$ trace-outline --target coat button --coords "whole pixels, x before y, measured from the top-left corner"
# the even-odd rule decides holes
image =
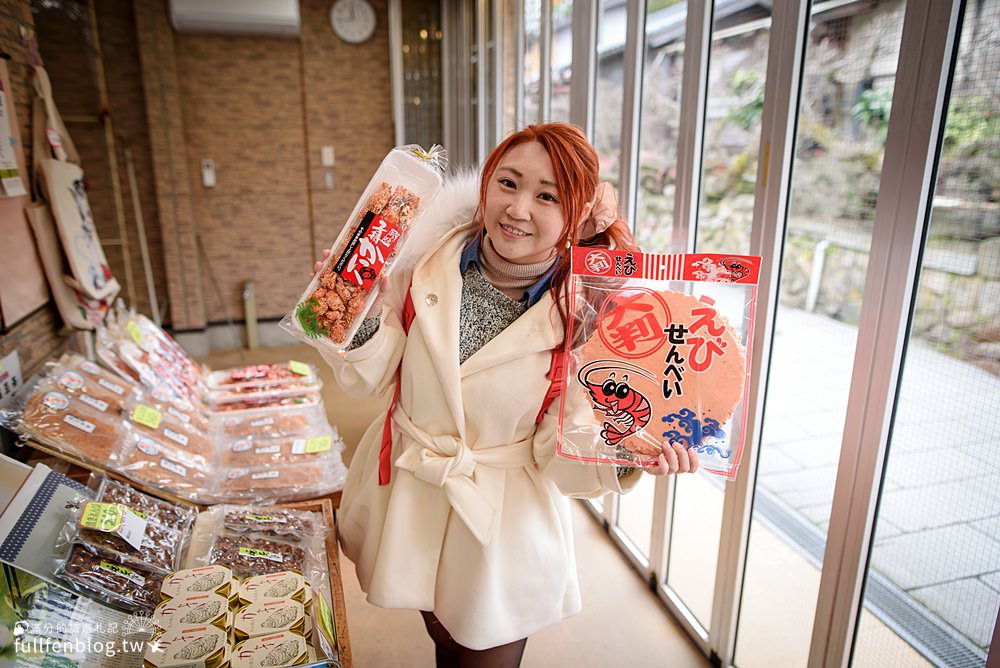
[[[425,298],[425,303],[429,306],[434,306],[438,301],[438,296],[433,293],[429,293]]]

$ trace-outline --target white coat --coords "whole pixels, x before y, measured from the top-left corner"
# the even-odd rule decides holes
[[[412,271],[411,293],[416,315],[408,336],[403,333],[400,318],[404,292],[410,282],[410,270],[396,271],[386,296],[380,328],[367,343],[341,356],[327,356],[339,385],[350,394],[362,397],[391,390],[400,366],[402,391],[395,412],[390,484],[378,485],[378,459],[384,415],[374,420],[355,452],[337,516],[344,554],[355,563],[360,583],[370,602],[378,606],[432,611],[457,642],[471,649],[486,649],[529,636],[581,610],[568,496],[587,497],[622,491],[614,466],[586,464],[555,456],[560,400],[554,401],[538,426],[534,421],[547,389],[551,350],[562,342],[562,328],[550,293],[463,363],[459,364],[460,253],[475,226],[465,225],[449,233]],[[581,399],[577,419],[593,420],[593,415]]]

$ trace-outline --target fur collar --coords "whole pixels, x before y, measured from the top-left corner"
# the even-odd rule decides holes
[[[479,176],[477,171],[465,169],[445,177],[444,184],[433,199],[429,202],[408,236],[397,260],[394,270],[411,270],[419,260],[432,250],[457,227],[470,223],[474,214],[478,201]]]

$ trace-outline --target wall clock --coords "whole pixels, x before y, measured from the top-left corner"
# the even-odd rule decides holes
[[[330,12],[330,20],[332,28],[337,36],[345,42],[356,44],[364,42],[373,35],[376,25],[376,16],[375,11],[368,0],[335,0]]]

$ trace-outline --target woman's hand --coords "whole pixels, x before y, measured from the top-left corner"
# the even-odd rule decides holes
[[[380,312],[385,294],[389,292],[391,286],[388,277],[383,276],[379,281],[378,294],[376,298],[368,312],[368,317],[374,317]],[[323,249],[323,259],[316,261],[314,265],[313,270],[310,274],[310,280],[321,270],[324,262],[331,254],[330,249]]]
[[[323,249],[323,258],[315,262],[313,269],[309,276],[310,280],[321,270],[324,262],[330,255],[331,253],[330,249]]]
[[[698,457],[694,450],[685,448],[681,443],[674,441],[662,443],[662,451],[658,456],[655,464],[644,466],[644,470],[656,476],[680,473],[694,473],[698,468],[699,464]]]

